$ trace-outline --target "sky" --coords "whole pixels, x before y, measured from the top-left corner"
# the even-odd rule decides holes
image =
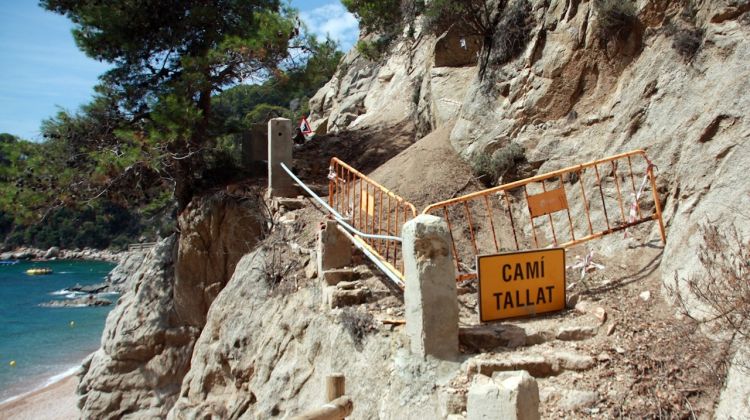
[[[98,76],[107,70],[108,66],[87,57],[77,49],[71,33],[72,25],[67,18],[44,10],[38,6],[38,0],[0,0],[0,133],[6,132],[28,140],[41,141],[40,125],[43,120],[55,116],[60,110],[75,111],[82,105],[90,101]],[[338,0],[291,0],[292,6],[300,10],[300,16],[311,32],[323,39],[327,34],[339,42],[342,50],[347,51],[356,41],[358,34],[358,25],[354,16],[347,12]]]

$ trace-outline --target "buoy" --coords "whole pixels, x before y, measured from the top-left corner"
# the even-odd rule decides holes
[[[11,360],[9,363],[10,367],[14,367],[16,366],[16,362],[15,360]]]
[[[75,323],[74,321],[70,321],[69,325],[71,328],[75,327]]]

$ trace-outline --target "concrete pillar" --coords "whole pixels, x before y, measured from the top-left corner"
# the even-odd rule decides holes
[[[352,265],[352,246],[349,240],[344,234],[339,231],[337,222],[330,220],[326,220],[321,228],[318,238],[318,250],[317,254],[318,262],[318,271],[321,275],[328,270],[341,268]]]
[[[467,420],[485,420],[496,419],[519,420],[536,420],[540,419],[539,410],[539,395],[537,381],[525,371],[496,372],[491,378],[483,375],[476,375],[469,389],[467,403]]]
[[[280,118],[275,118],[268,122],[268,197],[292,197],[296,196],[296,190],[293,181],[289,176],[278,164],[283,163],[291,169],[292,163],[292,125],[290,119]]]
[[[405,272],[405,305],[406,333],[410,340],[410,346],[413,353],[424,357],[429,355],[441,359],[454,360],[459,356],[458,341],[458,324],[459,320],[455,274],[451,250],[449,229],[445,221],[439,217],[428,215],[420,215],[405,224],[403,230],[403,253]]]

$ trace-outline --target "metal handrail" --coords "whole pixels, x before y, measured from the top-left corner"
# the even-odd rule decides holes
[[[366,236],[375,239],[380,239],[393,240],[402,242],[402,238],[393,236],[383,235],[372,235],[361,232],[352,226],[335,210],[331,207],[320,197],[314,192],[287,167],[284,163],[279,163],[282,168],[295,182],[317,202],[332,214],[337,223],[345,229],[344,233],[360,251],[361,251],[390,279],[401,288],[404,289],[404,282],[397,270],[385,261],[378,257],[367,244],[353,236],[352,233],[359,236]]]

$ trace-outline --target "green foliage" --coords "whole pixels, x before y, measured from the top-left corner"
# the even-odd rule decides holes
[[[259,0],[247,1],[219,0],[208,3],[202,0],[183,0],[177,1],[149,0],[134,1],[124,0],[102,2],[97,0],[44,0],[40,3],[47,9],[68,16],[75,25],[73,32],[79,48],[93,58],[113,64],[113,68],[101,77],[107,93],[138,124],[118,131],[119,138],[126,138],[132,145],[146,146],[148,158],[143,160],[174,183],[175,197],[180,208],[184,208],[196,192],[196,186],[205,163],[204,151],[214,149],[217,133],[212,118],[212,95],[223,88],[250,78],[272,74],[289,54],[289,41],[299,35],[295,17],[291,10],[281,9],[279,0]]]
[[[42,248],[47,248],[53,246],[60,246],[71,249],[76,248],[91,247],[100,249],[110,247],[117,238],[121,245],[134,242],[140,233],[141,227],[136,216],[123,207],[112,203],[104,203],[85,209],[60,208],[53,211],[41,222],[25,226],[18,225],[6,240],[6,245],[15,246],[27,245]]]
[[[341,0],[342,4],[347,8],[347,10],[356,16],[360,24],[360,28],[366,33],[387,32],[393,30],[393,26],[398,26],[401,22],[401,0]]]
[[[356,45],[357,51],[363,56],[369,60],[376,61],[380,59],[386,50],[391,41],[389,37],[378,37],[375,41],[359,40]]]
[[[314,37],[301,33],[295,13],[276,0],[158,1],[42,0],[41,6],[70,18],[74,24],[74,35],[80,48],[91,57],[112,63],[112,69],[102,76],[94,101],[75,112],[63,111],[42,123],[45,143],[29,143],[9,134],[0,134],[0,234],[11,244],[78,246],[121,246],[143,233],[150,238],[173,231],[176,210],[185,206],[195,193],[242,174],[232,154],[236,138],[270,108],[290,117],[289,101],[306,101],[332,76],[342,55],[333,40],[317,41]],[[243,86],[237,83],[253,78],[264,83]],[[292,58],[292,48],[302,52]]]
[[[489,186],[495,185],[504,174],[513,168],[524,159],[524,151],[522,147],[515,143],[511,143],[506,146],[499,149],[490,155],[481,152],[474,155],[470,162],[474,174]]]
[[[626,35],[630,31],[637,20],[636,13],[636,4],[631,0],[594,0],[593,5],[597,15],[600,31],[600,35],[603,39]]]

